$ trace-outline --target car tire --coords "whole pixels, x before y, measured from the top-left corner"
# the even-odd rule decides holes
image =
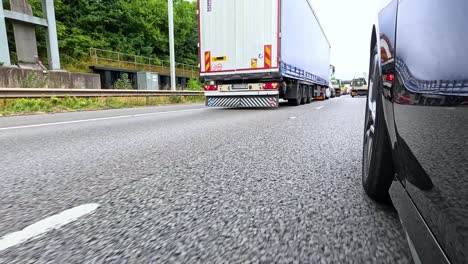
[[[386,203],[390,203],[389,189],[394,177],[394,170],[390,143],[384,117],[382,97],[379,92],[380,76],[378,66],[378,56],[375,49],[373,60],[373,69],[372,80],[369,80],[369,92],[367,96],[365,118],[363,145],[362,168],[362,181],[363,187],[368,196],[377,202]]]

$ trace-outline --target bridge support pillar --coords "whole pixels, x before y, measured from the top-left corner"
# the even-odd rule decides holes
[[[4,12],[3,5],[3,1],[0,0],[0,64],[2,63],[6,66],[12,65],[11,64],[9,49],[8,42]]]
[[[49,70],[59,70],[61,69],[59,52],[58,39],[56,25],[54,2],[53,0],[42,0],[42,2],[44,17],[48,21],[47,32],[47,48],[48,54]]]

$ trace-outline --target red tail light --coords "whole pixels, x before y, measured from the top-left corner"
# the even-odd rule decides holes
[[[393,74],[386,74],[388,75],[383,75],[382,78],[383,80],[389,82],[393,83],[395,79],[395,75]]]
[[[217,86],[218,85],[206,85],[205,88],[206,91],[216,91],[218,89]]]
[[[266,83],[263,85],[263,89],[278,89],[279,84],[275,82],[270,82],[272,83]]]

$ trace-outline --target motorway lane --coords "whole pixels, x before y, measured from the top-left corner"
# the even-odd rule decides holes
[[[44,218],[82,204],[97,203],[101,205],[94,213],[38,238],[0,252],[0,262],[78,263],[205,262],[215,263],[222,262],[348,262],[409,263],[411,259],[396,213],[392,210],[375,204],[365,196],[360,185],[360,177],[364,99],[347,96],[297,107],[283,106],[276,110],[256,109],[206,109],[199,105],[86,112],[0,119],[0,128],[99,118],[94,121],[0,130],[2,181],[0,189],[0,236],[19,230]],[[126,116],[121,118],[101,119],[116,116]]]

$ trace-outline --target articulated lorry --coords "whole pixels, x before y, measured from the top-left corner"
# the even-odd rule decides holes
[[[206,105],[210,107],[278,107],[280,98],[288,100],[289,104],[296,106],[300,104],[310,103],[312,99],[323,100],[325,96],[325,88],[329,86],[330,72],[330,44],[309,1],[304,0],[198,0],[200,80],[209,84],[205,86]]]
[[[340,79],[333,79],[331,80],[332,84],[332,85],[336,93],[336,96],[339,97],[341,96],[342,90],[342,84]]]

